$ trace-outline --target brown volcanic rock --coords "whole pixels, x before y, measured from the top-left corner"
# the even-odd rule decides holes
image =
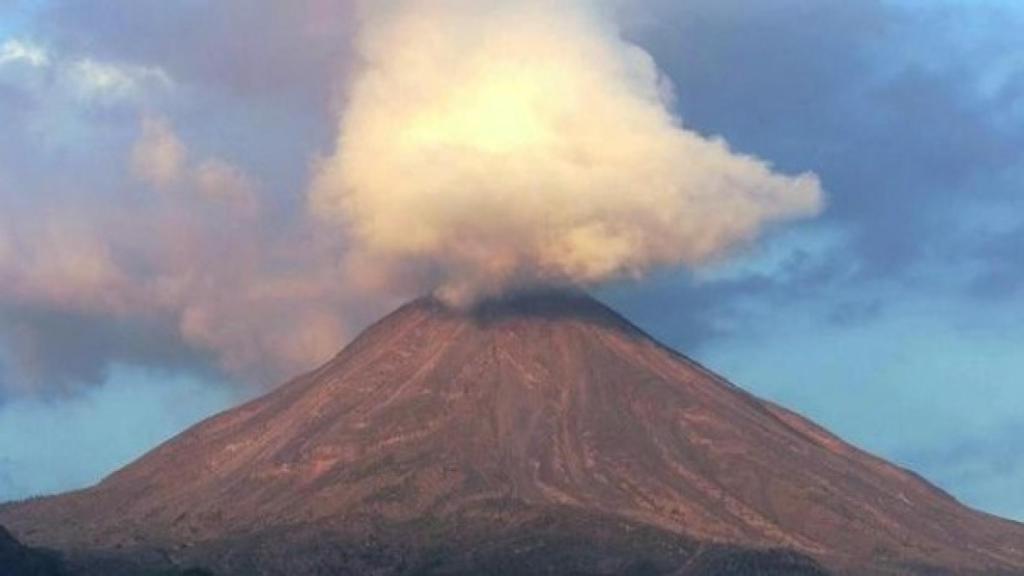
[[[759,573],[821,573],[809,557],[836,571],[862,574],[953,573],[1024,574],[1024,526],[968,509],[917,476],[856,449],[796,414],[754,397],[663,346],[596,301],[582,295],[540,294],[486,304],[470,312],[455,311],[429,298],[408,304],[366,331],[333,360],[268,395],[199,424],[89,490],[3,507],[0,520],[28,543],[83,553],[145,550],[239,574],[400,573],[501,573],[500,567],[533,566],[522,573],[754,573],[748,566],[779,565]]]

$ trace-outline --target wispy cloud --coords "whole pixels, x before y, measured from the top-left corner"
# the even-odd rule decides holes
[[[106,105],[129,101],[139,102],[143,99],[172,89],[175,83],[167,72],[156,66],[142,66],[99,59],[91,56],[55,52],[43,46],[29,41],[11,38],[0,44],[0,83],[4,82],[32,93],[34,98],[55,100],[66,99],[75,100],[88,105]]]
[[[171,88],[173,83],[168,74],[159,68],[124,65],[97,61],[88,57],[71,62],[63,72],[72,89],[78,97],[87,100],[124,100],[144,97],[147,91]]]
[[[22,64],[37,68],[48,66],[50,63],[50,58],[44,49],[38,46],[25,42],[14,39],[9,39],[0,44],[0,66],[16,64]]]

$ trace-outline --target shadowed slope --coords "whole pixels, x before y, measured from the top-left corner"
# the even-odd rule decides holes
[[[255,401],[203,422],[87,491],[0,508],[0,519],[28,542],[75,550],[161,549],[176,557],[251,574],[239,565],[237,550],[265,551],[264,573],[317,574],[315,567],[274,571],[274,558],[300,548],[329,565],[354,567],[352,555],[402,573],[441,552],[445,561],[469,555],[462,567],[490,561],[471,556],[491,541],[499,546],[488,559],[520,549],[545,549],[562,540],[598,543],[608,554],[593,566],[616,566],[614,574],[648,558],[659,574],[721,558],[708,543],[794,550],[838,570],[874,573],[929,564],[955,571],[1024,572],[1024,527],[967,509],[916,476],[851,447],[803,418],[748,394],[657,343],[600,303],[579,294],[541,294],[487,303],[471,311],[453,310],[430,298],[410,303],[375,325],[324,366]],[[564,525],[543,524],[553,514]]]
[[[69,576],[57,555],[48,552],[31,549],[22,545],[0,525],[0,576]]]

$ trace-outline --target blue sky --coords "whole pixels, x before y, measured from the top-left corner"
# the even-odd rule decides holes
[[[199,419],[257,393],[311,362],[306,349],[320,355],[396,302],[364,302],[330,289],[339,271],[323,247],[296,230],[312,159],[331,151],[335,89],[348,78],[353,24],[345,3],[115,2],[100,4],[0,2],[0,93],[0,289],[0,500],[85,486]],[[972,506],[1024,521],[1024,354],[1024,210],[1024,48],[1018,40],[1024,9],[1016,2],[648,0],[623,9],[624,35],[648,51],[675,87],[676,111],[688,128],[725,138],[734,149],[772,162],[780,171],[818,173],[827,195],[827,209],[816,219],[779,227],[728,260],[697,270],[663,270],[641,281],[604,286],[597,292],[648,331],[754,392],[798,410],[859,445],[918,471]],[[139,181],[165,173],[195,182],[195,190],[151,191]],[[182,196],[201,192],[213,181],[234,206],[189,204]],[[238,212],[252,196],[260,199],[260,213]],[[155,160],[136,151],[162,150]]]

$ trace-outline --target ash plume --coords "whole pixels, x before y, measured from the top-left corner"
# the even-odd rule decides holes
[[[317,154],[319,138],[268,138],[260,144],[228,143],[218,127],[200,131],[187,113],[170,114],[209,76],[180,76],[172,58],[133,65],[42,45],[21,45],[3,70],[22,79],[21,98],[42,106],[25,120],[23,162],[40,166],[15,173],[0,161],[0,392],[62,391],[102,381],[111,366],[121,364],[222,373],[230,379],[268,385],[330,358],[364,323],[404,299],[431,291],[458,305],[520,289],[590,285],[624,277],[638,277],[658,266],[697,266],[753,239],[767,224],[817,213],[823,198],[814,174],[782,175],[758,159],[733,152],[721,138],[707,138],[687,128],[674,111],[671,86],[645,51],[621,38],[614,15],[597,2],[514,0],[384,0],[328,7],[314,1],[303,9],[273,11],[290,24],[295,55],[252,63],[260,43],[241,51],[231,67],[264,71],[286,95],[312,84],[311,93],[292,101],[327,138],[337,137],[335,149]],[[87,57],[93,63],[89,99],[64,76]],[[328,86],[327,76],[342,88],[337,108],[306,106]],[[228,80],[235,90],[256,89],[255,103],[267,95],[248,73]],[[42,130],[68,113],[77,119],[74,131]],[[56,152],[46,146],[65,137],[78,144]],[[263,25],[276,37],[281,23],[274,18]],[[360,33],[345,33],[354,21]],[[209,51],[195,52],[205,64]]]
[[[815,174],[781,175],[764,161],[731,150],[722,138],[708,138],[688,129],[673,111],[671,89],[649,54],[621,37],[607,11],[592,2],[426,0],[379,3],[363,7],[364,24],[357,45],[361,65],[345,92],[335,152],[320,161],[310,192],[310,209],[316,217],[339,226],[350,242],[352,267],[386,285],[410,281],[459,303],[517,288],[551,284],[588,285],[623,277],[637,277],[658,266],[702,264],[753,238],[771,222],[814,215],[822,208],[823,194]]]

